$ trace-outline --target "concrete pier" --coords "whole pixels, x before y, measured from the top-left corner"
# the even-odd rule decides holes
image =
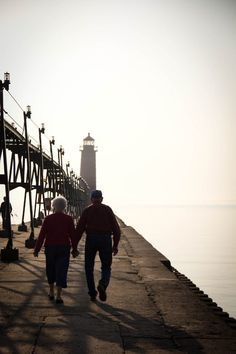
[[[24,247],[24,243],[29,233],[14,232],[14,246],[19,248],[20,260],[14,263],[0,263],[0,353],[40,354],[47,353],[86,353],[91,354],[130,353],[192,353],[227,354],[236,353],[236,323],[188,279],[171,268],[170,261],[157,251],[140,235],[132,228],[121,222],[122,236],[118,254],[113,261],[112,277],[108,292],[107,302],[90,302],[87,292],[83,263],[83,241],[80,247],[81,255],[76,259],[71,259],[68,280],[68,288],[63,292],[64,305],[55,304],[47,298],[48,289],[45,274],[45,259],[42,250],[38,258],[34,258],[31,250]],[[97,258],[95,276],[98,281],[100,264]],[[0,248],[5,246],[7,240],[1,237]]]

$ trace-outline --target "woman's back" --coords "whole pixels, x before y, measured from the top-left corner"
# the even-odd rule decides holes
[[[42,244],[45,238],[45,246],[52,245],[70,245],[71,241],[74,237],[74,223],[72,217],[68,215],[61,212],[56,212],[56,213],[46,216],[41,229],[37,243]]]

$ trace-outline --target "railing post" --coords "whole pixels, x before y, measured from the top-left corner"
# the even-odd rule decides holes
[[[30,248],[34,248],[36,241],[34,237],[34,218],[33,214],[32,197],[31,188],[32,190],[31,175],[31,162],[29,148],[28,134],[27,125],[27,118],[31,119],[31,110],[30,106],[27,106],[27,112],[23,111],[24,120],[25,140],[26,145],[27,163],[27,180],[29,197],[30,217],[30,224],[31,232],[29,237],[25,242],[25,247]]]
[[[41,134],[44,134],[45,131],[44,124],[42,124],[42,128],[39,128],[39,135],[40,153],[40,194],[42,194],[43,199],[44,213],[46,216],[45,194],[44,196],[44,181],[43,176],[44,168],[43,157],[42,140]],[[40,212],[40,207],[39,209],[39,214]],[[40,200],[41,202],[41,198],[40,196]]]
[[[7,244],[5,248],[1,250],[1,260],[8,262],[18,260],[19,256],[18,249],[13,249],[13,244],[12,233],[11,222],[10,199],[8,173],[7,159],[6,146],[6,136],[4,120],[4,109],[3,104],[4,106],[3,91],[4,89],[8,91],[9,90],[10,78],[9,73],[5,73],[4,78],[4,82],[0,81],[0,116],[1,114],[0,121],[0,137],[2,148],[4,168],[5,186],[5,199],[6,205],[4,225],[5,230],[7,234],[8,240]]]
[[[27,232],[27,226],[24,222],[25,211],[26,201],[27,190],[25,188],[24,199],[23,205],[22,218],[22,222],[18,227],[18,231]]]
[[[52,172],[53,188],[53,198],[57,197],[56,196],[56,188],[55,173],[54,167],[53,152],[52,145],[56,144],[55,143],[55,141],[54,137],[51,138],[53,139],[49,141],[50,145],[50,152],[51,158],[52,168]]]

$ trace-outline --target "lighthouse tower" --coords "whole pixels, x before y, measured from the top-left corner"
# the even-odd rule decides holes
[[[83,138],[83,145],[80,149],[81,153],[81,160],[80,173],[81,177],[85,179],[91,191],[96,189],[96,155],[97,149],[94,144],[95,140],[90,136],[89,132],[88,135],[84,140]]]

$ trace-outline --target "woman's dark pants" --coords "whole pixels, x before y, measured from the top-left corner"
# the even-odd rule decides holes
[[[56,286],[64,288],[68,287],[67,286],[67,274],[69,265],[70,253],[70,246],[61,245],[57,245],[55,246],[45,246],[46,264],[46,273],[48,281],[49,284],[53,284],[56,283]]]
[[[89,292],[88,292],[91,297],[96,296],[97,292],[95,287],[94,276],[94,265],[96,254],[98,251],[101,262],[101,278],[99,283],[103,285],[106,290],[109,283],[111,274],[112,254],[112,242],[111,235],[99,235],[93,234],[91,235],[87,235],[86,239],[85,248],[85,269],[88,288]]]

